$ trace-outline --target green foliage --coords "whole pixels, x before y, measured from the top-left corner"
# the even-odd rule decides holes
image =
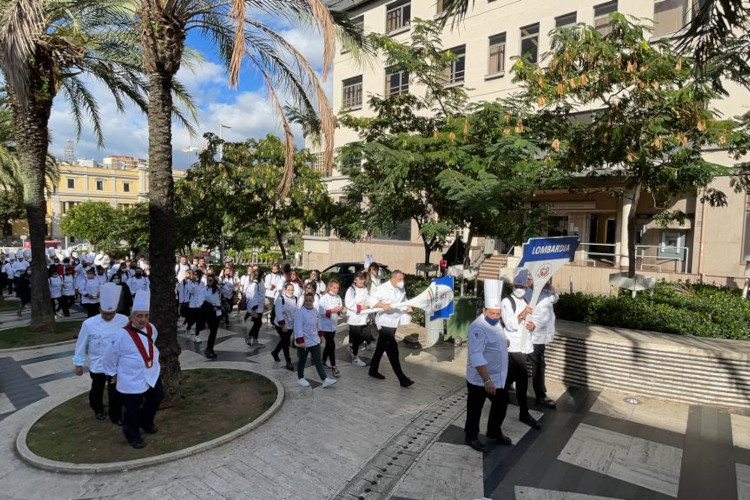
[[[720,288],[704,285],[677,285],[660,281],[653,293],[641,293],[631,299],[629,292],[610,297],[588,295],[580,293],[561,295],[555,309],[558,318],[601,325],[705,337],[750,340],[750,301],[742,299],[740,290]]]
[[[97,202],[87,201],[74,206],[68,210],[61,222],[61,230],[65,235],[87,240],[93,245],[98,248],[112,243],[112,232],[119,222],[119,215],[117,209],[105,202]]]

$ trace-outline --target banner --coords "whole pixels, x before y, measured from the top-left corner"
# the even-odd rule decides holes
[[[445,306],[438,310],[434,311],[430,317],[432,321],[439,319],[447,319],[454,314],[454,300],[450,300],[450,302]],[[437,285],[444,285],[448,287],[452,290],[454,289],[454,281],[453,277],[449,276],[443,276],[445,277],[437,278],[433,279],[432,283],[436,284],[435,288],[437,289]]]

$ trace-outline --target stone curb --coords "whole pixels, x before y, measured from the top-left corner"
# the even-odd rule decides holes
[[[11,353],[46,348],[55,347],[68,344],[74,344],[76,341],[76,339],[69,340],[51,343],[16,347],[14,348],[0,349],[0,355],[7,353]],[[76,318],[72,319],[57,320],[61,323],[81,320],[85,320],[89,318]],[[3,330],[6,330],[19,327],[15,327],[4,328],[0,327],[0,334],[2,334]]]
[[[277,397],[272,406],[252,422],[246,425],[215,439],[173,452],[152,457],[121,462],[90,464],[81,464],[55,461],[38,456],[29,449],[26,443],[29,431],[35,423],[50,411],[63,402],[55,401],[45,407],[45,411],[22,428],[16,441],[16,450],[21,459],[30,465],[47,471],[79,474],[84,473],[103,473],[127,471],[172,461],[190,456],[225,444],[248,433],[265,422],[278,411],[282,404],[285,396],[284,387],[277,379],[267,374],[249,369],[244,363],[224,362],[215,362],[209,367],[191,367],[186,369],[206,368],[213,369],[235,369],[255,373],[268,379],[273,382],[277,390]]]

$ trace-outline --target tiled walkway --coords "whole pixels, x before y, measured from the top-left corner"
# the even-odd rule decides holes
[[[243,340],[243,328],[236,320],[230,330],[221,330],[216,349],[219,361],[207,361],[201,354],[205,344],[196,344],[184,334],[179,338],[184,351],[180,361],[185,368],[217,363],[228,367],[251,364],[251,369],[271,374],[282,382],[288,394],[279,412],[260,428],[233,442],[200,455],[129,473],[88,475],[55,474],[30,468],[13,454],[13,443],[21,426],[40,411],[87,389],[89,378],[72,376],[71,363],[73,344],[0,353],[0,498],[162,498],[314,499],[321,498],[465,499],[480,498],[532,500],[649,499],[750,499],[750,415],[713,408],[642,399],[638,406],[623,402],[625,395],[550,384],[550,394],[558,400],[558,409],[535,413],[544,427],[538,432],[519,422],[517,406],[510,407],[503,431],[513,439],[513,446],[492,445],[484,456],[463,444],[465,348],[442,344],[422,351],[400,347],[405,372],[418,382],[410,389],[400,389],[386,361],[382,366],[385,382],[367,377],[365,369],[352,366],[344,347],[345,327],[338,336],[341,377],[334,387],[322,390],[312,367],[306,373],[314,388],[298,388],[295,376],[269,356],[276,334],[265,324],[260,335],[267,348],[249,351]],[[481,427],[486,427],[487,405]]]

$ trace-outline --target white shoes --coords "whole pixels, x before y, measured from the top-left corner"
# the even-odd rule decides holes
[[[367,366],[366,363],[361,360],[357,357],[352,362],[352,364],[356,366],[363,367]]]
[[[299,386],[304,387],[309,387],[310,385],[310,383],[304,378],[299,378],[297,382]],[[324,385],[325,387],[325,382]]]
[[[322,386],[325,388],[334,385],[336,382],[336,380],[330,377],[327,377],[323,382]]]
[[[194,342],[197,343],[201,343],[202,341],[201,339],[197,334],[194,338]]]

